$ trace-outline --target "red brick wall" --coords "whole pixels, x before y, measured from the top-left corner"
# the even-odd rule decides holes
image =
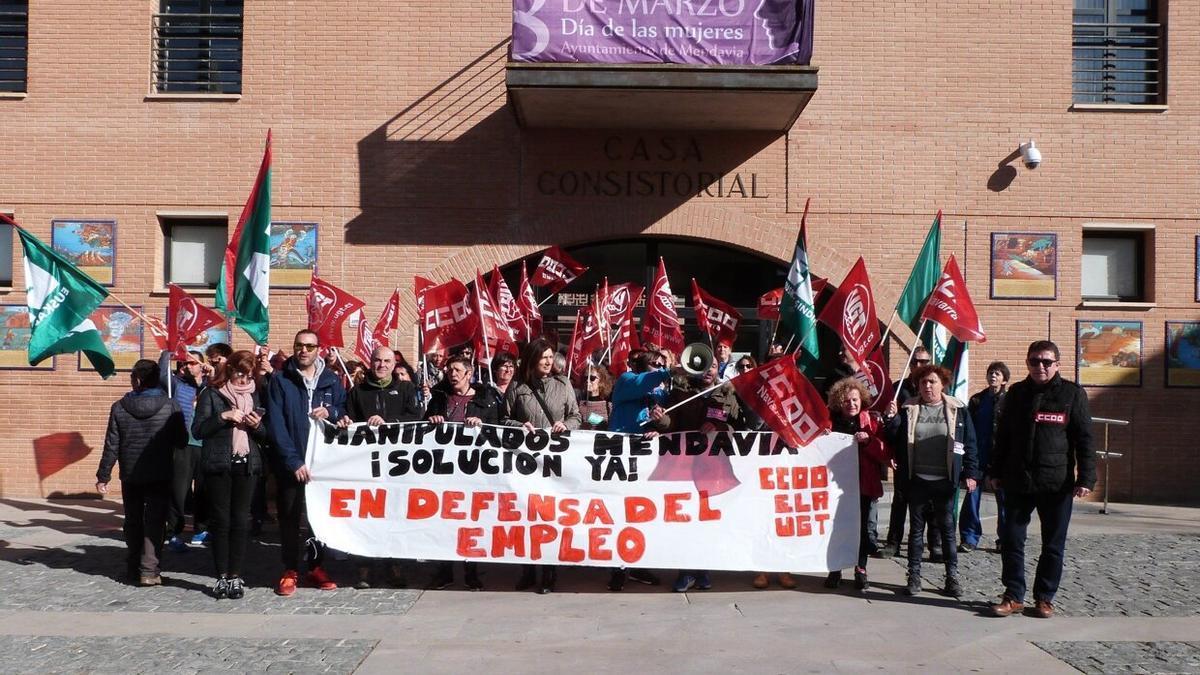
[[[35,233],[48,238],[51,218],[115,218],[118,222],[117,296],[162,311],[162,241],[156,211],[220,211],[235,221],[252,182],[268,127],[275,137],[274,218],[320,222],[320,273],[378,307],[397,285],[405,292],[404,344],[412,344],[411,275],[465,276],[554,244],[646,234],[714,239],[782,259],[788,256],[805,198],[813,197],[810,238],[817,273],[838,279],[859,254],[866,258],[884,315],[888,314],[936,209],[946,210],[943,253],[957,254],[991,339],[971,352],[975,384],[989,360],[1005,359],[1019,375],[1026,344],[1049,333],[1063,348],[1063,374],[1073,378],[1076,319],[1121,319],[1144,321],[1143,385],[1137,389],[1091,389],[1094,412],[1135,423],[1114,433],[1113,497],[1143,501],[1195,501],[1200,463],[1192,441],[1200,431],[1196,415],[1180,414],[1200,403],[1200,390],[1163,388],[1164,321],[1197,318],[1194,290],[1197,186],[1200,8],[1172,2],[1169,21],[1170,107],[1168,112],[1106,113],[1071,111],[1071,12],[1068,3],[955,1],[818,3],[814,63],[821,68],[819,91],[786,138],[740,133],[696,135],[702,161],[608,160],[604,143],[692,139],[684,133],[599,132],[567,133],[519,131],[505,103],[504,70],[511,7],[505,2],[247,2],[242,97],[235,101],[171,101],[149,99],[150,4],[111,1],[35,3],[31,11],[29,93],[25,100],[0,100],[0,205]],[[54,374],[0,370],[0,495],[19,497],[90,488],[108,406],[128,385],[123,373],[106,382],[75,369],[76,357],[63,355]],[[1155,225],[1155,308],[1140,311],[1080,309],[1081,227],[1096,221]],[[733,171],[758,176],[764,199],[561,198],[538,193],[542,171],[609,170]],[[989,300],[989,244],[992,231],[1055,232],[1060,244],[1057,301]],[[32,461],[32,438],[78,430],[94,452],[39,486]],[[273,342],[283,345],[301,322],[303,290],[273,290]],[[1005,190],[988,189],[1001,163],[1030,137],[1043,149],[1044,165],[1032,173],[1015,160],[1016,174]],[[0,291],[1,303],[23,303],[22,291]]]

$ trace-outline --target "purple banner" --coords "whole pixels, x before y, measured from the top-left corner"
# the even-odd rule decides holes
[[[716,65],[806,65],[811,61],[813,0],[513,0],[513,61],[561,63],[666,63]]]

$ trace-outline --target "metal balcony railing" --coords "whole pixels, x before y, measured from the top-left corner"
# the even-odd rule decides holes
[[[242,48],[242,34],[243,18],[241,14],[162,13],[153,16],[153,79],[156,93],[206,93],[241,94]]]
[[[25,92],[27,88],[27,75],[28,15],[26,2],[0,2],[0,92]]]
[[[1165,62],[1163,44],[1163,25],[1158,23],[1078,23],[1073,23],[1073,100],[1077,103],[1156,104],[1164,102],[1165,86]]]

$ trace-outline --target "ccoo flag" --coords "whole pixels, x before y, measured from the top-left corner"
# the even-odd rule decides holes
[[[107,378],[115,372],[113,361],[97,328],[89,316],[109,294],[98,282],[48,248],[45,244],[1,214],[0,219],[15,227],[20,237],[23,249],[27,304],[31,333],[28,349],[29,365],[36,365],[45,359],[57,354],[82,352],[102,377]]]
[[[271,134],[268,130],[266,146],[255,184],[242,212],[233,236],[226,249],[216,292],[216,307],[232,317],[241,328],[259,345],[266,345],[269,331],[269,232],[271,216]]]

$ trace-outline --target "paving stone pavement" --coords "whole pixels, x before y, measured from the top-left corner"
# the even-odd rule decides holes
[[[1057,612],[1063,616],[1097,617],[1119,616],[1179,617],[1200,615],[1200,535],[1146,534],[1071,534],[1068,539],[1063,577],[1054,602]],[[981,550],[959,554],[959,575],[965,591],[962,601],[982,605],[996,601],[1003,590],[1000,580],[1001,556],[993,550]],[[940,592],[944,582],[944,565],[926,562],[921,566],[925,592]],[[1031,601],[1037,558],[1040,552],[1040,538],[1030,537],[1026,550],[1027,603]],[[894,558],[899,565],[907,565],[905,558]]]
[[[38,673],[69,673],[92,672],[153,673],[170,672],[174,675],[214,672],[352,673],[377,645],[377,640],[322,639],[186,638],[175,636],[146,635],[131,637],[0,636],[0,673],[25,673],[34,662]],[[264,654],[270,654],[270,663],[264,666]]]
[[[1172,642],[1168,641],[1152,642],[1115,641],[1073,642],[1033,642],[1037,647],[1084,673],[1107,674],[1114,673],[1195,674],[1200,673],[1200,642]]]

